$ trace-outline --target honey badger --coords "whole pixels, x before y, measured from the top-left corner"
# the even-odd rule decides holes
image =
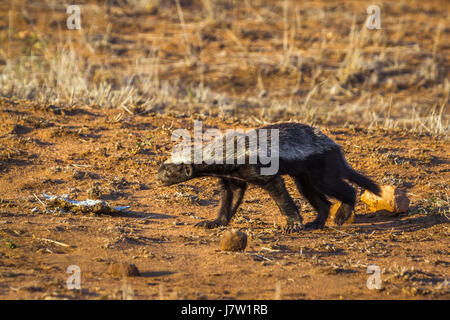
[[[228,224],[237,210],[243,199],[248,183],[259,186],[269,194],[287,220],[286,231],[290,232],[304,229],[314,229],[323,228],[328,217],[330,208],[330,203],[327,197],[335,198],[348,205],[353,209],[356,201],[356,190],[344,180],[350,181],[375,194],[380,195],[380,187],[368,178],[352,169],[343,156],[340,146],[319,130],[300,123],[281,123],[254,129],[253,133],[260,138],[264,130],[267,137],[267,145],[271,146],[271,136],[274,128],[278,133],[278,171],[273,174],[262,175],[260,170],[266,166],[259,161],[251,165],[248,152],[242,155],[235,151],[234,158],[245,157],[246,161],[242,161],[214,163],[205,159],[198,164],[192,164],[193,156],[173,157],[162,164],[157,173],[157,179],[168,186],[199,177],[205,177],[210,176],[219,178],[221,200],[218,217],[214,220],[200,222],[196,226],[211,228]],[[303,226],[302,219],[297,207],[288,193],[282,175],[288,175],[292,177],[299,191],[318,213],[315,219]],[[226,134],[207,144],[204,149],[209,151],[220,144],[225,147]],[[350,216],[335,215],[335,224],[342,225]],[[222,155],[230,154],[228,148]],[[245,140],[247,150],[250,142]]]

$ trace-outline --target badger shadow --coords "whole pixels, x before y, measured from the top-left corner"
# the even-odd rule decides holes
[[[390,230],[395,229],[396,231],[413,232],[430,228],[436,225],[450,223],[450,220],[442,214],[420,214],[408,215],[407,213],[399,214],[394,214],[386,212],[377,212],[373,213],[355,214],[355,218],[354,223],[350,226],[358,228],[362,233],[370,233],[376,230],[380,231],[385,230]],[[439,208],[437,212],[441,212],[449,208]],[[414,211],[414,208],[409,208],[413,211]]]
[[[135,218],[138,220],[144,220],[149,221],[153,220],[166,219],[174,219],[180,217],[177,215],[171,215],[158,213],[141,211],[136,211],[128,210],[122,212],[117,216],[131,218]]]
[[[171,275],[176,273],[177,272],[167,271],[146,271],[144,272],[140,272],[140,276],[143,277],[149,278],[153,278],[167,276]]]

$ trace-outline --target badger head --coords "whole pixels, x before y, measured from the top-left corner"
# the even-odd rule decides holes
[[[157,174],[156,179],[163,183],[164,185],[168,186],[189,180],[194,177],[194,170],[192,165],[190,164],[163,163],[159,169]]]

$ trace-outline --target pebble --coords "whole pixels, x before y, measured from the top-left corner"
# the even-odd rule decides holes
[[[124,277],[139,276],[140,274],[138,269],[134,264],[130,264],[123,262],[112,262],[110,266],[108,271],[112,276],[117,277]]]
[[[220,242],[220,249],[224,251],[241,251],[245,250],[247,243],[247,236],[244,232],[237,230],[232,230],[230,231],[225,231]]]

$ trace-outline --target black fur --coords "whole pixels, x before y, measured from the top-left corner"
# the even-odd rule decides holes
[[[202,221],[196,225],[211,228],[228,224],[242,201],[248,183],[256,185],[265,190],[273,199],[287,220],[287,231],[303,229],[302,219],[295,204],[286,189],[282,175],[288,175],[293,178],[299,191],[318,213],[315,220],[305,225],[307,229],[323,228],[329,215],[330,203],[326,197],[335,198],[348,205],[353,209],[355,205],[356,195],[355,189],[343,179],[346,179],[376,194],[381,193],[378,185],[366,177],[352,169],[345,160],[339,146],[326,137],[327,148],[316,147],[319,152],[313,153],[303,159],[292,160],[280,154],[279,172],[274,175],[260,175],[261,164],[251,164],[180,164],[164,163],[160,168],[156,178],[165,184],[170,185],[198,177],[212,176],[220,178],[221,199],[218,217],[212,221]],[[283,123],[261,128],[266,129],[276,128],[280,130],[280,150],[283,143],[290,145],[289,139],[300,139],[300,141],[312,141],[318,145],[323,140],[317,140],[317,134],[311,127],[293,123]],[[337,216],[334,221],[340,225],[350,217]]]

